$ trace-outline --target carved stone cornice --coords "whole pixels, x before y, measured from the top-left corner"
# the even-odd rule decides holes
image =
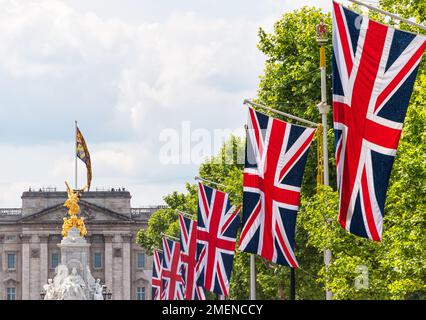
[[[40,243],[48,243],[49,237],[48,235],[40,235],[39,237]]]
[[[31,238],[31,235],[23,234],[21,234],[20,237],[22,243],[29,243]]]
[[[134,236],[132,233],[125,233],[127,234],[122,234],[121,237],[123,241],[124,242],[129,243],[127,242],[132,242],[132,240]]]
[[[104,239],[105,243],[112,243],[113,241],[114,236],[112,235],[105,235],[104,233]]]

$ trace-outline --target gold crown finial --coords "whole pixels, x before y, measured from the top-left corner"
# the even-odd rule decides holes
[[[316,35],[317,35],[316,39],[319,45],[323,46],[324,45],[328,42],[328,34],[329,28],[327,24],[325,24],[323,20],[320,20],[320,22],[316,27]]]

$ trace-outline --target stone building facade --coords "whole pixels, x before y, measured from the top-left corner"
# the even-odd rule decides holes
[[[111,291],[113,300],[151,299],[150,281],[152,272],[152,258],[134,241],[138,230],[146,227],[149,217],[162,206],[138,208],[130,208],[131,194],[123,189],[111,189],[107,191],[92,191],[84,193],[80,201],[81,214],[84,218],[88,232],[86,239],[90,246],[89,264],[93,276],[100,279]],[[39,190],[22,193],[22,208],[14,208],[0,209],[0,299],[40,299],[40,293],[44,284],[55,275],[55,267],[61,260],[58,244],[62,240],[61,232],[63,219],[67,214],[67,210],[63,205],[67,193],[53,190]]]

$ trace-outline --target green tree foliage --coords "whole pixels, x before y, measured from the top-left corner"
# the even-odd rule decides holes
[[[259,32],[259,40],[258,48],[267,58],[264,73],[260,78],[258,94],[258,101],[272,108],[279,110],[316,122],[321,124],[321,118],[317,106],[321,99],[321,85],[319,63],[319,46],[316,40],[316,26],[322,19],[331,29],[331,15],[322,13],[320,9],[304,7],[302,9],[289,13],[284,14],[280,20],[275,23],[273,33],[268,34],[261,28]],[[315,187],[316,167],[316,156],[310,156],[306,164],[305,177],[302,188],[311,195],[315,193]],[[325,45],[327,60],[327,84],[328,92],[327,99],[330,104],[331,98],[331,58],[332,47],[331,40]],[[330,157],[329,161],[331,185],[335,185],[334,159]],[[328,145],[333,146],[333,130],[328,131]],[[315,142],[311,147],[310,153],[316,155],[317,150]],[[331,111],[328,118],[328,123],[331,123]],[[295,122],[289,119],[282,119],[289,122]],[[273,117],[280,117],[275,113]]]
[[[337,221],[338,207],[338,195],[336,191],[333,142],[333,131],[328,131],[331,187],[316,188],[316,142],[312,144],[306,167],[302,188],[301,205],[296,227],[296,256],[301,267],[296,273],[296,299],[325,299],[325,286],[333,292],[334,299],[426,299],[426,239],[424,232],[426,225],[426,75],[426,64],[422,63],[420,67],[391,176],[385,210],[383,241],[379,243],[351,235],[341,228]],[[276,109],[319,122],[320,117],[316,106],[320,99],[319,52],[314,28],[322,18],[331,27],[330,15],[321,13],[319,9],[305,7],[299,10],[284,14],[275,25],[271,35],[260,29],[258,47],[267,57],[264,74],[261,78],[258,93],[258,101]],[[230,193],[232,202],[239,205],[242,201],[242,173],[245,141],[232,136],[216,156],[206,161],[200,166],[199,176],[226,185],[222,190]],[[169,208],[160,210],[153,215],[148,223],[148,228],[138,233],[137,242],[146,248],[160,247],[161,232],[178,236],[177,209],[195,214],[197,206],[197,184],[186,184],[187,192],[183,194],[175,192],[164,198]],[[256,256],[257,282],[257,296],[262,299],[289,299],[289,268],[270,263]],[[249,255],[236,250],[230,293],[230,299],[247,299],[249,295]],[[425,24],[425,2],[420,0],[383,1],[379,2],[384,9],[408,17],[415,17],[419,23]],[[327,271],[324,266],[323,253],[325,248],[331,249],[333,258]],[[399,28],[418,32],[415,27],[400,23]],[[328,101],[331,101],[331,76],[326,80],[329,91]],[[328,61],[331,56],[331,41],[326,47]],[[384,17],[372,12],[371,17],[383,21]],[[330,62],[327,67],[327,75],[331,74]],[[368,271],[368,284],[364,276]]]
[[[327,273],[322,266],[318,281],[326,285],[334,294],[335,299],[426,299],[425,269],[426,241],[424,234],[426,216],[425,201],[426,179],[425,134],[426,114],[425,105],[426,82],[425,78],[426,66],[423,62],[420,68],[405,122],[402,136],[393,168],[386,202],[383,239],[382,243],[377,243],[355,237],[342,230],[336,221],[338,209],[338,195],[329,188],[323,191],[323,196],[306,197],[302,200],[301,225],[306,229],[309,235],[308,245],[317,248],[320,253],[326,248],[330,248],[333,254],[333,261]],[[406,17],[416,17],[418,22],[424,23],[426,18],[424,14],[425,3],[421,1],[381,1],[383,8]],[[360,276],[360,266],[365,266],[368,271],[368,288],[358,288],[354,285]],[[398,23],[400,28],[419,32],[416,28],[403,23]],[[383,21],[384,17],[372,12],[371,17]],[[323,224],[331,218],[330,223]]]
[[[174,192],[164,197],[164,200],[168,208],[158,210],[152,215],[148,221],[148,225],[146,229],[142,229],[138,232],[136,242],[146,249],[148,253],[152,253],[152,249],[157,248],[162,248],[161,238],[162,240],[162,233],[176,237],[179,237],[178,214],[176,210],[183,211],[189,213],[195,213],[197,206],[197,191],[196,186],[188,183],[186,185],[187,193],[183,194],[183,193]]]

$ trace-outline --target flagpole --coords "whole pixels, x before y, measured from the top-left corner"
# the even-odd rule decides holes
[[[426,31],[426,26],[416,23],[389,12],[383,10],[370,5],[356,0],[347,0],[349,1],[356,4],[363,6],[369,9],[380,13],[388,16],[406,23],[419,28]]]
[[[255,256],[254,254],[250,254],[250,300],[256,300],[256,277],[255,260]]]
[[[197,219],[196,215],[192,215],[185,212],[181,211],[177,209],[175,209],[175,212],[179,213],[188,218],[192,220],[196,220]]]
[[[320,62],[321,84],[321,101],[317,106],[321,115],[322,119],[323,141],[322,145],[323,153],[323,184],[328,187],[329,183],[328,153],[327,132],[327,115],[330,109],[327,104],[326,73],[326,59],[325,46],[328,41],[328,26],[322,21],[320,21],[320,24],[316,26],[317,38],[316,39],[320,48]],[[324,263],[327,272],[331,259],[331,252],[327,247],[324,251]],[[326,289],[326,300],[332,300],[332,292]]]
[[[77,190],[77,141],[75,141],[75,190]],[[75,139],[77,139],[77,122],[75,119]]]
[[[162,232],[160,235],[163,237],[168,238],[175,241],[180,241],[180,239],[176,237],[169,235],[166,234]]]
[[[295,295],[296,291],[295,286],[295,270],[292,266],[290,269],[290,300],[295,300]]]
[[[275,113],[297,121],[302,122],[309,125],[313,127],[318,127],[318,124],[314,122],[295,116],[278,110],[270,108],[260,104],[253,102],[249,99],[245,99],[244,102],[244,104],[249,104],[253,106],[267,110]]]
[[[217,183],[213,181],[206,179],[196,176],[194,179],[197,180],[213,184],[219,186],[226,188],[228,186],[222,185],[224,184]]]
[[[222,184],[206,179],[196,176],[194,178],[195,180],[204,182],[212,184],[218,186],[225,188],[229,187],[227,186]],[[235,196],[237,196],[236,194],[232,193],[227,193],[227,194]]]

